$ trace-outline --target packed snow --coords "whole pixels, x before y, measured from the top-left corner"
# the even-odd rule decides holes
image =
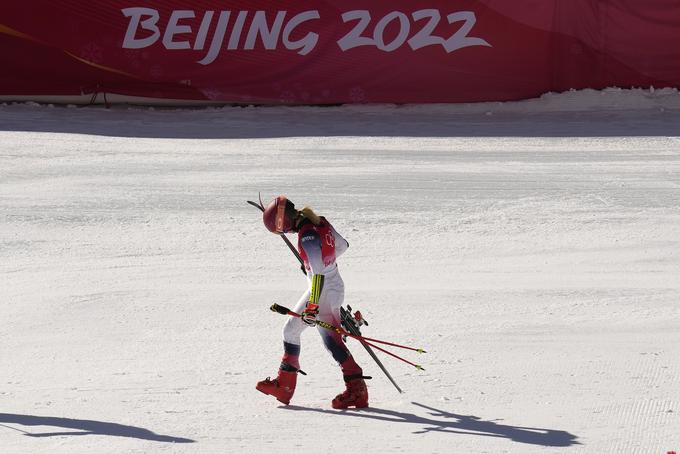
[[[680,97],[675,89],[606,90],[551,94],[526,102],[461,105],[297,107],[214,107],[197,109],[6,104],[0,106],[0,450],[1,454],[311,452],[338,453],[663,453],[680,449]],[[346,285],[346,303],[362,311],[369,323],[364,335],[426,349],[427,354],[388,348],[425,368],[424,372],[378,352],[404,394],[399,394],[356,340],[347,341],[369,380],[370,407],[362,410],[333,411],[329,401],[344,388],[341,374],[314,329],[303,333],[301,365],[305,372],[289,407],[255,390],[256,381],[276,374],[282,352],[281,331],[285,318],[268,310],[273,302],[292,307],[308,284],[284,242],[264,229],[259,211],[245,203],[261,194],[266,201],[281,193],[327,217],[351,245],[338,264]]]

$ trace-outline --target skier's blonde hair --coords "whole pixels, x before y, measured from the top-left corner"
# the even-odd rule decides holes
[[[313,224],[317,226],[320,225],[321,221],[320,217],[313,211],[311,207],[307,206],[303,207],[300,211],[304,217],[310,220]]]

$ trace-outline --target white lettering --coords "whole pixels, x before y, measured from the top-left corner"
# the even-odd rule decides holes
[[[417,50],[424,47],[438,44],[443,45],[444,41],[442,37],[431,35],[440,21],[441,17],[440,12],[435,9],[426,9],[422,10],[416,11],[411,15],[416,22],[429,17],[429,20],[421,30],[408,41],[409,46],[414,50]]]
[[[131,7],[120,10],[129,21],[122,44],[123,49],[142,49],[153,45],[161,39],[164,47],[169,50],[185,50],[202,51],[207,48],[207,53],[197,62],[202,65],[208,65],[215,61],[225,47],[228,51],[253,50],[259,47],[268,50],[277,50],[280,42],[284,48],[304,56],[313,51],[319,42],[320,34],[310,31],[307,22],[320,19],[319,10],[303,11],[287,19],[287,11],[220,11],[217,19],[215,10],[204,11],[199,25],[197,18],[201,16],[192,10],[172,10],[163,31],[159,10],[142,7]],[[440,26],[442,15],[438,9],[422,9],[409,14],[398,11],[387,12],[374,23],[369,10],[352,10],[340,14],[344,23],[354,23],[346,34],[336,41],[342,52],[361,46],[372,46],[384,52],[393,52],[407,45],[414,51],[428,46],[439,45],[448,53],[470,46],[492,46],[485,39],[470,36],[477,20],[474,11],[460,11],[446,15],[449,24],[463,24],[459,26],[449,25],[448,38],[435,35],[436,30],[442,32],[446,25]],[[424,23],[417,30],[414,24],[418,22]],[[267,15],[275,15],[268,20]],[[177,35],[185,35],[184,40]]]
[[[285,27],[283,33],[283,42],[286,48],[290,50],[302,49],[298,53],[301,55],[306,55],[314,49],[318,41],[319,35],[316,33],[310,32],[306,34],[304,38],[296,41],[291,41],[290,36],[296,27],[302,23],[311,20],[320,18],[319,12],[315,10],[311,10],[295,15],[288,23]]]
[[[370,38],[362,36],[363,33],[370,22],[371,18],[369,11],[365,10],[353,10],[342,14],[342,18],[345,23],[354,20],[358,20],[358,22],[353,29],[337,42],[338,45],[342,51],[345,51],[356,47],[368,45],[375,45],[374,41]]]
[[[336,43],[344,51],[361,46],[374,46],[385,52],[391,52],[401,47],[406,41],[410,33],[410,20],[404,13],[397,11],[390,12],[380,19],[374,29],[372,38],[364,35],[367,31],[371,21],[370,11],[365,10],[355,10],[342,13],[342,18],[345,23],[355,20],[359,22]],[[412,12],[413,21],[419,21],[425,18],[430,18],[430,21],[407,42],[413,50],[432,45],[439,44],[449,53],[466,47],[477,46],[483,46],[492,47],[485,39],[467,36],[476,23],[476,17],[473,11],[463,11],[449,14],[447,17],[449,24],[464,21],[463,25],[447,39],[432,35],[441,18],[439,11],[434,9],[426,9]],[[398,20],[399,31],[396,37],[389,43],[385,43],[384,38],[385,29],[394,20]]]
[[[217,26],[208,52],[204,58],[197,63],[207,65],[213,62],[218,55],[221,47],[230,16],[230,11],[222,11],[219,17]]]
[[[486,40],[474,37],[469,37],[468,34],[472,29],[476,23],[476,17],[473,11],[463,11],[450,14],[447,17],[449,24],[461,21],[466,21],[455,34],[445,41],[444,47],[448,53],[467,47],[476,46],[482,46],[493,47]]]
[[[160,36],[160,32],[157,25],[159,15],[157,11],[153,9],[140,7],[133,7],[120,10],[125,17],[129,17],[130,21],[125,35],[122,47],[128,49],[140,49],[150,46],[156,42]],[[141,29],[153,32],[152,35],[145,38],[136,38],[137,29],[141,25]],[[145,19],[141,20],[143,16],[149,16]]]
[[[190,49],[191,47],[189,41],[181,41],[177,42],[173,41],[173,37],[177,34],[191,33],[191,27],[187,25],[178,25],[179,20],[189,18],[194,18],[195,16],[194,12],[190,10],[176,10],[172,12],[163,37],[163,43],[166,49]]]
[[[277,14],[271,29],[268,28],[265,11],[257,11],[251,23],[244,47],[245,50],[250,50],[254,49],[256,37],[259,34],[265,49],[275,49],[277,44],[279,35],[282,27],[283,21],[286,15],[286,11],[279,11]]]
[[[204,46],[212,19],[214,11],[206,11],[202,20],[193,50],[202,50]]]
[[[401,46],[406,40],[410,32],[410,24],[408,19],[405,14],[397,11],[393,11],[385,16],[379,21],[374,30],[374,40],[378,48],[386,52],[390,52],[395,50]],[[389,44],[384,43],[384,33],[386,26],[394,19],[398,19],[400,28],[398,36]]]
[[[248,15],[248,11],[240,11],[238,15],[232,30],[228,45],[228,50],[234,50],[238,49],[241,34],[246,20]]]

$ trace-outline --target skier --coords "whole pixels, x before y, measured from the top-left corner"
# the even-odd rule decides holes
[[[316,319],[340,326],[340,311],[344,298],[344,284],[335,261],[350,245],[333,227],[325,218],[317,215],[308,207],[296,211],[294,204],[284,196],[279,196],[266,207],[263,213],[263,221],[267,229],[273,233],[282,234],[292,231],[298,233],[298,251],[303,260],[309,282],[309,286],[292,311],[302,314],[300,318],[292,317],[288,319],[283,329],[283,339],[284,353],[277,377],[272,380],[268,377],[264,380],[257,383],[256,389],[266,394],[271,395],[284,404],[289,404],[296,388],[297,374],[300,370],[299,358],[301,334],[305,328],[316,325]],[[338,333],[317,327],[325,346],[341,368],[347,389],[332,400],[332,408],[343,409],[350,407],[363,408],[368,406],[368,393],[362,370],[355,361]]]

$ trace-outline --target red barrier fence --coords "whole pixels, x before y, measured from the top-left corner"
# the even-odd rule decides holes
[[[276,2],[257,0],[151,0],[24,0],[3,5],[0,20],[0,49],[4,62],[0,77],[0,96],[82,95],[97,92],[169,99],[276,104],[407,103],[501,101],[535,97],[549,91],[613,86],[680,87],[680,2],[673,0],[397,0],[378,2],[347,0],[281,0]]]

